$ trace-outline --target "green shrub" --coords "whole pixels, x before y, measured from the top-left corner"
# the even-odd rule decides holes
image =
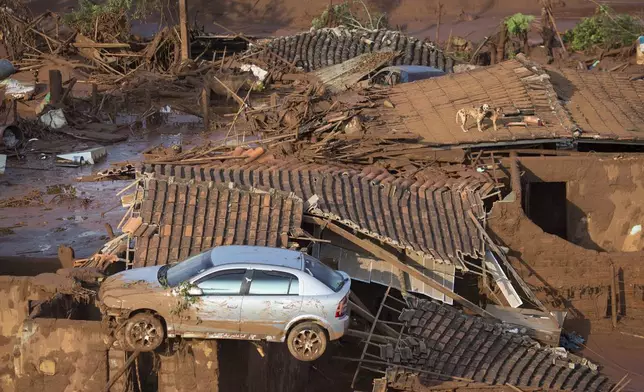
[[[530,15],[526,15],[521,13],[517,13],[509,17],[505,21],[505,23],[509,33],[513,36],[522,38],[529,32],[530,24],[535,20],[534,16]]]
[[[375,30],[388,27],[388,18],[386,13],[375,12],[369,9],[363,0],[344,0],[342,3],[333,5],[326,8],[319,16],[312,19],[312,27],[318,29],[328,27],[336,27],[341,25],[354,28],[369,30]]]
[[[564,40],[569,43],[572,50],[577,51],[585,51],[596,47],[607,49],[631,45],[644,31],[644,26],[642,20],[627,14],[615,14],[609,7],[603,6],[598,7],[595,15],[591,17],[585,18],[571,30],[564,34]]]
[[[107,39],[127,39],[130,31],[130,21],[143,19],[149,15],[153,10],[160,7],[160,0],[108,0],[100,4],[95,3],[90,0],[79,0],[77,9],[63,16],[65,23],[69,26],[76,29],[82,34],[93,38],[96,32],[100,38]]]
[[[534,21],[534,16],[530,15],[525,15],[521,13],[517,13],[505,19],[505,24],[507,29],[510,36],[516,37],[522,41],[523,45],[523,51],[527,54],[529,50],[528,39],[528,35],[530,28],[531,23]]]

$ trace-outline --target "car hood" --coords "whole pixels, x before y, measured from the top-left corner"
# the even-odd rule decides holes
[[[157,276],[161,266],[155,266],[153,267],[136,268],[118,273],[107,278],[101,285],[99,292],[99,298],[103,298],[106,296],[119,297],[127,295],[138,294],[146,292],[157,292],[167,289],[159,283]]]

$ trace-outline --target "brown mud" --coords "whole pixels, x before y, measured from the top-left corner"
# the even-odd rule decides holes
[[[454,1],[424,0],[366,0],[365,2],[371,9],[388,13],[390,26],[400,28],[408,34],[421,38],[434,38],[438,19],[437,9],[438,3],[442,4],[440,39],[445,41],[450,34],[464,36],[470,39],[478,40],[492,33],[497,27],[503,17],[519,12],[540,16],[540,6],[538,1],[528,0],[458,0]],[[265,36],[287,35],[310,29],[312,19],[320,15],[325,8],[331,3],[327,0],[315,0],[304,2],[297,0],[221,0],[212,2],[196,1],[188,1],[190,21],[210,32],[225,32],[214,25],[213,21],[224,25],[230,29],[250,35]],[[571,26],[582,17],[591,15],[597,6],[591,2],[584,0],[567,0],[564,7],[556,7],[555,12],[558,19],[558,27],[563,31]],[[57,11],[67,11],[77,6],[76,1],[72,0],[59,1],[54,4],[41,0],[34,0],[29,5],[34,14],[48,10]],[[643,11],[642,2],[637,0],[620,0],[618,1],[601,1],[621,12],[634,12]],[[137,34],[150,34],[158,28],[158,17],[150,19],[147,23],[134,27]],[[337,0],[331,4],[341,3]]]

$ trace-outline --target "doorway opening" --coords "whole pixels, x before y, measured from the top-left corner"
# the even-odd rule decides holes
[[[532,182],[527,184],[527,189],[524,206],[525,213],[531,220],[546,232],[567,239],[567,207],[566,182]]]

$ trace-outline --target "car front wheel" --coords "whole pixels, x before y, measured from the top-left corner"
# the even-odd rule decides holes
[[[129,349],[145,352],[152,351],[159,347],[163,342],[165,335],[163,324],[158,316],[150,313],[140,313],[129,318],[124,327],[124,340]]]
[[[326,349],[327,345],[327,336],[323,328],[316,324],[309,322],[305,322],[294,327],[289,333],[287,338],[287,342],[290,353],[297,359],[301,361],[313,361],[322,356]]]

